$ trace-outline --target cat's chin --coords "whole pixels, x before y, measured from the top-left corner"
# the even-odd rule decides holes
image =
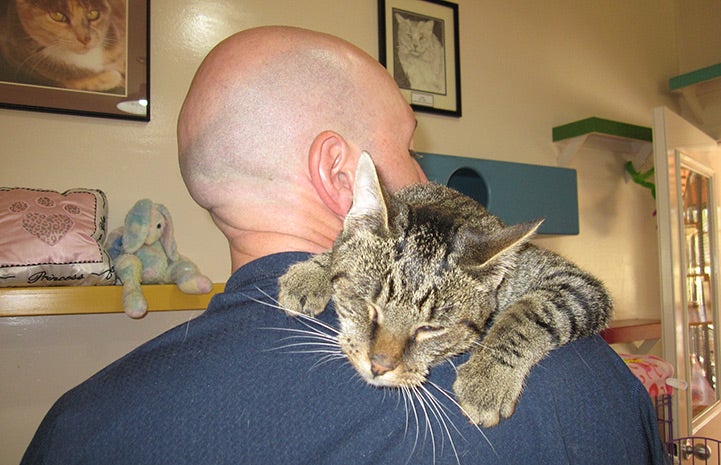
[[[388,373],[380,376],[366,375],[363,376],[364,380],[369,384],[373,386],[380,387],[398,387],[403,386],[399,379],[392,373]]]
[[[392,374],[386,374],[379,376],[364,377],[364,380],[369,384],[376,387],[395,388],[413,388],[422,384],[425,379],[412,376],[410,377],[400,377]]]

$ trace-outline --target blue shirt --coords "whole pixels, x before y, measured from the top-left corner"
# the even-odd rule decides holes
[[[439,388],[429,387],[436,400],[422,403],[402,397],[397,390],[371,387],[364,383],[347,362],[327,353],[327,348],[295,331],[308,329],[305,324],[273,307],[272,300],[277,294],[277,279],[291,264],[309,256],[301,253],[284,253],[262,258],[241,268],[228,281],[224,293],[215,296],[204,314],[155,338],[114,363],[60,398],[43,420],[21,464],[175,464],[356,464],[600,464],[663,464],[660,439],[650,397],[622,361],[599,336],[580,340],[554,351],[533,369],[514,415],[492,428],[480,430],[470,425],[450,400],[455,369],[448,363],[433,368],[429,379]],[[327,324],[335,324],[334,312],[327,310],[319,317]]]

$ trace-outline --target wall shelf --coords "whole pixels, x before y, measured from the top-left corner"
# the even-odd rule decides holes
[[[621,320],[613,320],[606,329],[601,332],[601,335],[608,344],[642,342],[640,346],[635,346],[634,353],[647,353],[656,343],[661,337],[661,324],[660,320],[650,319],[625,319]]]
[[[40,316],[51,315],[123,313],[122,302],[122,286],[58,286],[56,287],[12,287],[0,289],[0,317]],[[223,291],[224,283],[214,283],[211,293],[200,295],[182,293],[175,284],[145,285],[141,286],[149,307],[148,311],[164,311],[205,309],[213,295]]]
[[[553,141],[557,151],[559,164],[563,165],[569,161],[583,146],[607,150],[618,153],[627,153],[632,154],[634,167],[641,168],[652,153],[652,132],[651,128],[594,117],[592,117],[555,127],[552,131]]]
[[[706,112],[702,101],[704,96],[715,91],[721,90],[721,63],[719,63],[671,78],[669,81],[669,87],[672,92],[680,94],[684,99],[695,118],[702,124],[706,124]]]

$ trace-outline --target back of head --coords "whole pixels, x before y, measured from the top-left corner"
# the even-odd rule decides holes
[[[354,46],[335,37],[315,32],[289,27],[263,27],[240,32],[221,42],[206,58],[196,74],[181,111],[178,123],[179,158],[182,176],[193,198],[202,206],[211,210],[218,206],[230,192],[240,195],[240,191],[262,192],[272,182],[274,191],[308,169],[304,165],[310,144],[317,134],[325,130],[335,130],[351,141],[372,135],[378,111],[362,97],[374,91],[369,87],[374,80],[369,74],[386,73],[380,65]]]

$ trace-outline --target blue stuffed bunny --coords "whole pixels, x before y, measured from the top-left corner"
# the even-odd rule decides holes
[[[154,203],[148,199],[142,199],[137,202],[128,213],[123,226],[114,230],[108,237],[108,253],[113,260],[116,274],[123,284],[123,306],[127,315],[133,318],[141,318],[147,311],[147,302],[142,292],[141,283],[175,283],[181,291],[191,294],[204,294],[211,291],[212,283],[207,277],[200,273],[196,265],[178,253],[174,237],[171,216],[164,205]]]

